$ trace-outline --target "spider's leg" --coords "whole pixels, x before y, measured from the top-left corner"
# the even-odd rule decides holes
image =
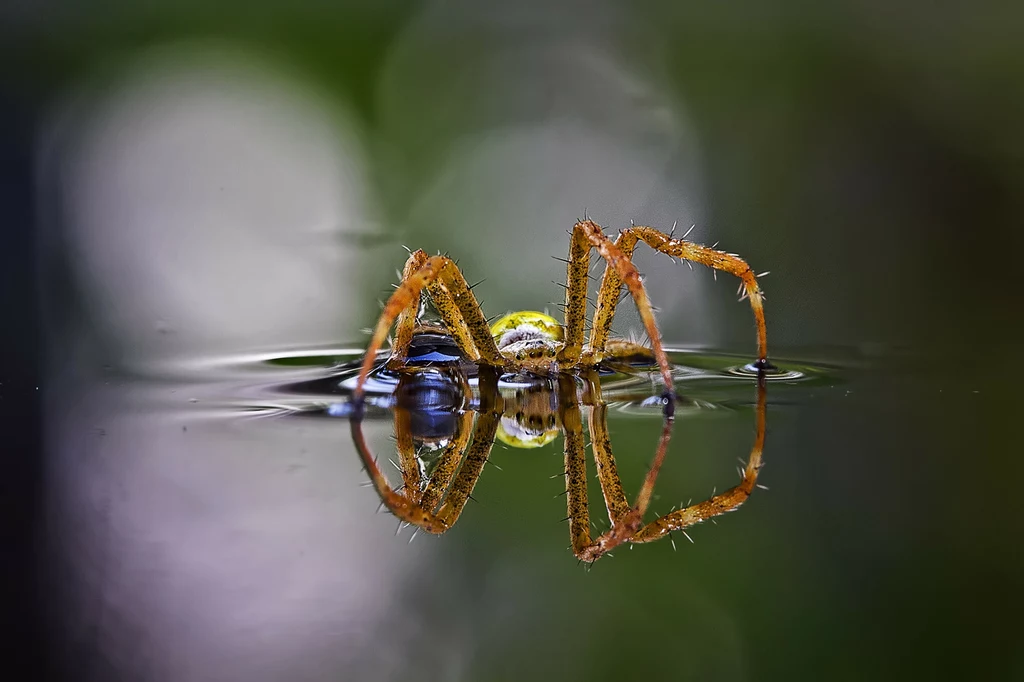
[[[662,344],[661,337],[649,299],[638,272],[628,256],[606,236],[597,224],[588,220],[575,224],[574,231],[581,231],[607,262],[608,268],[616,270],[621,280],[629,289],[651,342],[652,350],[659,366],[669,399],[665,407],[667,417],[671,417],[671,413],[674,406],[674,391],[670,365]]]
[[[457,521],[477,482],[492,449],[501,415],[488,413],[479,415],[473,434],[473,438],[458,474],[451,486],[448,496],[437,513],[437,517],[449,527]]]
[[[564,345],[557,355],[557,361],[564,366],[575,366],[579,361],[583,345],[587,310],[587,302],[591,244],[581,230],[574,229],[570,241],[570,247],[567,262],[567,276],[564,315]]]
[[[420,504],[421,492],[421,476],[412,433],[412,418],[410,410],[397,407],[394,410],[394,422],[396,447],[399,458],[398,465],[402,475],[403,483],[401,495],[413,503]]]
[[[756,419],[756,434],[748,462],[742,472],[742,479],[739,484],[708,499],[667,514],[649,523],[630,538],[630,542],[641,543],[654,541],[675,530],[683,530],[688,527],[736,509],[746,501],[753,491],[763,462],[762,458],[766,428],[766,382],[763,375],[759,377],[757,392]]]
[[[642,344],[622,339],[613,339],[607,341],[601,355],[601,362],[610,367],[622,366],[627,372],[630,368],[649,367],[657,364],[653,351]]]
[[[452,440],[439,457],[433,472],[421,497],[420,504],[427,511],[434,512],[442,498],[450,487],[461,462],[472,432],[473,412],[466,409],[459,418],[457,431]]]
[[[561,412],[560,417],[564,434],[564,459],[566,494],[570,537],[574,554],[582,560],[589,561],[587,553],[592,548],[586,474],[586,458],[580,406],[574,402],[558,406]]]
[[[614,267],[607,266],[602,277],[592,324],[588,352],[591,359],[591,364],[595,364],[604,358],[609,340],[612,323],[617,306],[621,298],[620,294],[623,282],[618,270]],[[624,258],[631,259],[638,240],[635,234],[628,229],[620,232],[615,244]]]
[[[611,450],[610,440],[607,427],[607,405],[602,402],[591,407],[588,424],[597,472],[609,518],[613,526],[621,522],[633,511],[627,501]]]
[[[635,536],[642,524],[642,518],[649,505],[655,483],[666,453],[673,424],[673,420],[665,420],[656,454],[633,507],[626,500],[611,451],[606,422],[606,406],[596,403],[591,412],[589,425],[599,479],[612,527],[596,539],[591,540],[587,494],[585,454],[580,420],[579,405],[565,406],[562,417],[565,434],[565,462],[568,512],[574,553],[580,560],[590,563]]]
[[[756,323],[758,348],[758,367],[766,369],[770,368],[767,357],[767,336],[763,305],[764,295],[758,284],[755,274],[745,260],[735,255],[681,239],[675,239],[651,227],[637,226],[626,229],[654,249],[662,253],[697,263],[732,274],[741,280],[745,298],[749,299]]]
[[[505,361],[495,345],[485,318],[480,310],[476,300],[454,262],[444,256],[428,257],[418,268],[407,274],[386,303],[373,333],[363,361],[353,394],[353,401],[359,404],[362,398],[363,387],[379,351],[392,325],[403,312],[418,304],[421,291],[426,287],[451,334],[462,351],[475,361],[501,366]],[[439,279],[442,285],[434,286]]]
[[[482,366],[479,377],[480,411],[473,434],[472,440],[457,476],[452,484],[448,496],[437,513],[438,518],[449,527],[457,521],[476,484],[492,450],[498,427],[503,411],[503,401],[498,388],[498,373]]]
[[[439,534],[445,532],[449,526],[445,521],[421,507],[418,503],[396,491],[392,488],[369,449],[362,431],[362,416],[354,416],[350,421],[352,435],[356,448],[371,479],[382,501],[395,516],[401,520],[431,533]],[[400,433],[399,439],[400,443],[404,438]],[[395,427],[402,428],[397,421]]]
[[[495,367],[502,367],[506,361],[497,348],[488,323],[470,287],[456,264],[447,257],[441,256],[442,264],[437,278],[440,282],[440,287],[436,282],[428,284],[428,290],[437,309],[451,332],[453,327],[458,328],[459,336],[463,337],[460,347],[465,344],[474,348],[473,358],[474,362],[482,362]],[[467,335],[471,344],[464,339]]]
[[[421,301],[421,295],[417,294],[408,296],[408,302],[399,314],[395,326],[395,334],[391,346],[391,353],[386,365],[390,369],[396,369],[404,365],[415,327]],[[427,259],[426,253],[420,249],[410,254],[403,269],[402,282],[409,280],[423,265]]]
[[[364,384],[379,351],[392,325],[401,313],[418,304],[422,290],[427,283],[435,279],[442,264],[440,257],[432,257],[423,262],[418,268],[403,275],[403,279],[387,301],[376,325],[365,355],[363,361],[353,394],[353,403],[361,404]],[[417,256],[413,254],[409,260]]]
[[[458,305],[454,300],[442,280],[443,275],[439,272],[434,279],[426,281],[424,285],[443,321],[447,330],[459,348],[472,362],[480,361],[480,354]],[[400,313],[395,325],[395,338],[387,365],[389,369],[397,369],[404,365],[418,315],[421,295],[412,298],[406,308]],[[403,272],[403,281],[409,280],[428,260],[426,253],[418,249],[408,259]]]

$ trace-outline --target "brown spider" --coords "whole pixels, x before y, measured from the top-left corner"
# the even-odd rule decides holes
[[[471,445],[463,440],[455,467],[465,451],[465,462],[453,485],[447,502],[437,508],[446,486],[429,486],[420,494],[418,485],[403,496],[390,487],[365,445],[361,431],[364,384],[393,325],[396,329],[387,366],[392,370],[404,368],[416,327],[422,292],[425,288],[440,316],[446,331],[467,359],[481,366],[481,378],[498,376],[497,372],[512,372],[569,379],[572,373],[588,373],[605,361],[653,354],[666,389],[663,398],[665,422],[656,455],[634,506],[628,506],[611,457],[610,445],[590,421],[599,475],[613,528],[595,540],[590,538],[586,496],[585,471],[578,401],[563,399],[559,419],[565,433],[566,479],[573,550],[580,559],[590,563],[624,541],[646,542],[738,506],[753,487],[763,442],[764,373],[769,367],[762,292],[752,269],[739,256],[676,238],[649,227],[635,226],[621,230],[614,243],[594,221],[584,220],[573,226],[568,259],[564,325],[539,312],[512,313],[490,327],[463,275],[451,259],[442,255],[429,257],[419,249],[406,261],[402,280],[385,305],[365,355],[353,393],[352,432],[372,480],[386,506],[403,521],[433,533],[444,533],[458,516],[490,452],[500,411],[482,410]],[[676,401],[670,366],[645,288],[631,258],[639,240],[662,253],[733,274],[741,280],[742,298],[749,298],[757,328],[759,384],[758,436],[744,478],[742,495],[724,498],[729,492],[672,513],[641,527],[669,440]],[[630,342],[608,338],[622,286],[629,288],[651,343],[649,350]],[[593,247],[608,262],[600,286],[589,343],[584,344],[590,252]]]
[[[522,313],[509,315],[490,327],[462,273],[451,259],[442,255],[429,257],[421,249],[411,254],[405,265],[402,280],[385,305],[364,358],[352,400],[361,405],[363,385],[393,324],[396,328],[388,367],[399,368],[405,361],[419,311],[422,291],[425,287],[446,328],[462,352],[473,362],[507,371],[549,375],[595,367],[603,361],[637,353],[638,345],[608,337],[623,284],[628,288],[637,306],[665,387],[664,406],[666,419],[672,417],[675,399],[671,370],[649,299],[638,272],[630,259],[639,240],[662,253],[728,272],[741,279],[742,298],[748,298],[755,317],[758,347],[757,369],[769,369],[762,293],[752,269],[738,256],[667,235],[651,227],[634,226],[621,230],[614,243],[594,221],[582,220],[573,227],[568,258],[564,326],[540,313]],[[599,290],[589,343],[584,344],[590,258],[592,247],[608,262]]]
[[[457,522],[480,477],[496,439],[516,448],[533,448],[547,443],[561,431],[564,435],[564,461],[568,519],[573,553],[582,561],[591,563],[623,543],[649,543],[679,531],[686,535],[686,528],[740,507],[753,492],[762,463],[766,423],[766,374],[760,373],[757,388],[755,440],[738,484],[705,500],[668,513],[646,524],[642,522],[667,450],[674,420],[665,420],[653,462],[632,508],[628,503],[616,468],[607,425],[607,404],[603,401],[597,373],[590,369],[577,377],[564,372],[554,377],[539,377],[513,391],[499,390],[498,372],[483,366],[478,376],[478,397],[475,401],[463,366],[455,362],[447,367],[408,367],[399,372],[392,413],[402,485],[397,490],[390,485],[370,451],[363,435],[360,418],[351,421],[354,442],[382,502],[401,522],[433,534],[443,534]],[[611,524],[610,530],[592,538],[586,478],[586,460],[581,407],[586,407],[589,432],[600,485]],[[434,456],[429,469],[417,446],[427,446]],[[430,432],[424,434],[416,425],[426,424]]]

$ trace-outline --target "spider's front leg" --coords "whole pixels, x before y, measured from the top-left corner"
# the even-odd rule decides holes
[[[503,367],[506,361],[497,348],[486,320],[462,273],[450,258],[440,255],[427,258],[425,252],[417,251],[410,256],[401,282],[386,303],[374,331],[363,361],[353,394],[353,403],[357,406],[361,405],[364,385],[378,353],[394,323],[400,321],[395,348],[403,358],[407,349],[423,289],[427,289],[446,327],[460,349],[471,359],[495,367]]]

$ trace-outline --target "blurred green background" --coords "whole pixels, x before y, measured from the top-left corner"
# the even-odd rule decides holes
[[[399,538],[386,556],[402,565],[380,613],[353,611],[342,630],[316,624],[338,616],[323,605],[255,618],[267,629],[249,632],[244,609],[218,633],[258,651],[162,642],[163,633],[193,626],[187,617],[101,597],[126,575],[99,561],[93,579],[64,579],[98,550],[57,531],[53,603],[55,669],[66,672],[83,662],[93,679],[571,679],[1024,679],[1018,612],[1024,604],[1024,565],[1016,546],[1024,521],[1016,484],[1024,472],[1011,416],[1022,406],[1013,378],[1021,354],[1018,256],[1024,241],[1024,10],[1019,3],[585,2],[128,3],[12,3],[2,10],[3,99],[30,116],[36,226],[42,246],[50,396],[47,433],[93,427],[107,417],[77,415],[111,366],[127,377],[166,358],[327,343],[361,345],[408,246],[456,256],[490,314],[556,301],[569,228],[585,212],[606,226],[696,224],[692,238],[738,252],[767,277],[770,343],[775,359],[837,365],[831,385],[770,393],[764,493],[718,525],[697,529],[695,545],[641,547],[583,571],[567,553],[556,480],[560,440],[540,453],[501,452],[459,527],[425,550]],[[732,300],[734,285],[640,254],[668,341],[752,354],[749,310]],[[725,417],[705,415],[679,424],[662,489],[685,498],[731,482],[733,460],[749,448],[751,413],[739,408]],[[350,519],[367,532],[358,539],[321,521],[342,556],[361,554],[361,542],[390,543],[391,519],[375,517],[342,425],[316,442],[347,462],[340,496],[357,496]],[[277,467],[312,448],[291,425],[223,427],[206,442],[212,455],[227,442],[273,441],[284,454],[233,508],[245,510],[285,478]],[[611,427],[627,486],[636,485],[657,436],[657,420],[623,418]],[[252,210],[289,237],[248,237],[245,214],[232,225],[202,217],[277,193],[296,199],[287,211]],[[174,124],[178,106],[224,95],[231,106],[203,110],[199,139]],[[218,193],[247,172],[257,179],[215,205],[200,184],[218,176]],[[113,392],[99,414],[137,416],[130,395]],[[125,228],[191,208],[195,223],[153,221],[135,242]],[[246,122],[266,114],[287,163]],[[108,440],[94,452],[107,472],[123,469]],[[192,281],[197,289],[175,289],[179,306],[158,310],[152,298]],[[252,316],[217,325],[240,301],[256,301]],[[224,476],[243,480],[247,461],[225,457]],[[260,595],[306,579],[252,581]],[[111,535],[148,540],[145,525]],[[196,661],[168,663],[174,645]],[[194,142],[209,156],[174,156]],[[177,584],[170,563],[156,585]],[[288,290],[306,272],[328,273]],[[138,433],[116,443],[150,443]]]

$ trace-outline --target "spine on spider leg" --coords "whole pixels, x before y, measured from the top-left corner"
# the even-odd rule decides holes
[[[615,268],[624,283],[628,288],[633,297],[646,331],[651,341],[653,352],[660,368],[668,399],[666,406],[666,417],[671,417],[670,411],[674,403],[674,388],[670,365],[661,341],[661,336],[650,303],[638,272],[633,264],[603,232],[597,224],[587,220],[576,225],[608,263],[609,267]]]
[[[591,326],[590,346],[593,352],[599,356],[603,354],[610,337],[612,322],[618,305],[622,299],[622,291],[623,281],[616,268],[612,267],[606,267],[600,285],[593,322]],[[628,229],[621,232],[615,243],[624,258],[631,260],[637,243],[637,239],[632,230]],[[626,296],[630,295],[627,289]]]
[[[763,464],[762,457],[765,441],[766,429],[767,383],[763,375],[758,378],[756,413],[756,435],[746,467],[742,471],[742,478],[739,484],[719,494],[714,494],[708,499],[667,514],[649,523],[629,539],[632,543],[644,543],[656,540],[675,530],[682,530],[725,513],[736,510],[749,498],[757,484],[758,475]]]
[[[363,396],[363,387],[375,361],[377,353],[382,346],[392,325],[403,310],[407,308],[412,301],[417,301],[424,286],[436,276],[436,271],[442,263],[435,257],[426,260],[414,273],[404,280],[392,294],[386,303],[376,326],[361,367],[353,394],[353,401],[360,402]]]
[[[411,342],[421,302],[421,293],[410,296],[407,304],[400,313],[395,324],[395,334],[391,345],[392,353],[388,361],[389,367],[393,369],[401,365],[405,360],[408,348]],[[401,282],[408,281],[421,268],[428,258],[425,252],[420,250],[411,253],[404,266],[401,276]]]
[[[567,263],[567,276],[564,313],[564,345],[557,355],[557,362],[569,365],[576,365],[581,355],[587,311],[587,293],[589,280],[590,244],[585,235],[578,229],[573,229]]]
[[[652,248],[662,253],[704,265],[734,275],[742,281],[743,298],[749,298],[757,329],[758,357],[758,364],[761,369],[771,369],[767,359],[767,337],[763,303],[764,297],[753,271],[744,259],[735,254],[729,253],[682,239],[673,239],[653,228],[640,226],[633,228],[639,237]]]
[[[453,309],[448,316],[442,315],[449,327],[449,332],[465,338],[459,345],[474,361],[487,363],[492,366],[502,366],[505,361],[495,345],[490,329],[475,297],[461,272],[452,260],[445,258],[438,272],[439,278],[447,291],[445,295]],[[435,305],[439,301],[435,296]]]

